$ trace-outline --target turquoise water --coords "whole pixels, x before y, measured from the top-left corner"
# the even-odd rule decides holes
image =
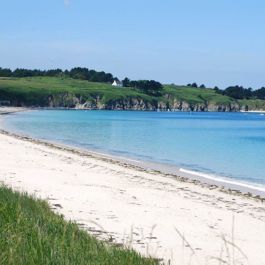
[[[55,141],[92,150],[145,161],[166,164],[214,175],[265,185],[265,115],[250,113],[196,113],[174,112],[143,112],[121,111],[83,111],[45,110],[24,112],[6,117],[4,123],[8,129],[42,139]]]

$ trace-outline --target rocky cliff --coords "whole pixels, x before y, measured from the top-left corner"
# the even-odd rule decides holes
[[[247,106],[241,105],[235,101],[228,104],[217,104],[212,102],[198,103],[187,102],[176,99],[171,100],[167,100],[164,98],[160,98],[152,100],[152,101],[137,97],[121,98],[111,99],[107,100],[101,97],[97,97],[86,99],[82,97],[78,97],[72,94],[60,94],[62,95],[50,96],[48,102],[48,107],[55,108],[65,108],[86,109],[97,110],[95,109],[104,110],[145,110],[152,111],[157,110],[168,111],[166,110],[175,111],[207,111],[230,112],[234,112],[242,110],[247,110]]]

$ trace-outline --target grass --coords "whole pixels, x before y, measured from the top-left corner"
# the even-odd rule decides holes
[[[62,216],[57,215],[51,211],[48,205],[45,201],[35,199],[25,194],[21,194],[1,185],[0,190],[0,264],[3,265],[47,265],[69,265],[89,265],[117,265],[121,264],[132,265],[150,265],[159,264],[155,260],[142,257],[134,251],[121,248],[116,246],[112,246],[97,240],[84,231],[79,229],[76,224],[65,221]]]
[[[82,98],[83,103],[87,100],[94,101],[100,100],[104,104],[110,101],[137,98],[140,98],[148,102],[152,102],[154,98],[145,94],[130,88],[114,87],[110,84],[102,83],[90,82],[82,80],[78,80],[69,78],[49,77],[30,77],[26,78],[0,78],[0,98],[10,100],[13,102],[22,102],[27,106],[48,106],[51,95],[55,100],[60,101],[62,94],[66,103],[68,98],[71,99],[74,97]]]
[[[208,103],[223,105],[227,105],[231,104],[234,100],[226,96],[217,93],[212,89],[205,89],[183,86],[167,85],[165,86],[164,87],[164,94],[168,95],[169,99],[177,99],[180,101],[188,102],[192,104],[210,104]]]
[[[96,107],[99,103],[110,109],[117,104],[131,106],[131,102],[136,100],[140,104],[144,103],[156,109],[158,103],[162,103],[169,108],[173,108],[175,102],[183,102],[187,103],[191,106],[199,105],[210,106],[208,105],[228,106],[235,105],[243,107],[248,106],[248,110],[265,109],[265,100],[236,100],[224,95],[219,94],[212,89],[193,88],[193,87],[170,85],[164,85],[161,97],[156,97],[145,94],[132,88],[124,87],[114,87],[110,85],[112,84],[91,82],[63,77],[29,77],[25,78],[0,78],[0,100],[10,100],[13,105],[44,107],[49,107],[52,100],[52,107],[66,107],[70,108],[76,106],[76,98],[82,105],[86,102]]]

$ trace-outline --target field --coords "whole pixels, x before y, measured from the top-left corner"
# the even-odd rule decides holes
[[[0,263],[2,265],[32,265],[49,265],[53,264],[59,265],[76,264],[81,265],[85,264],[94,265],[117,265],[121,264],[134,265],[150,265],[159,264],[155,260],[143,258],[135,252],[118,247],[108,245],[92,237],[84,231],[80,230],[76,224],[71,223],[64,221],[63,217],[53,213],[46,202],[40,200],[36,200],[24,194],[20,194],[2,186],[0,189]]]

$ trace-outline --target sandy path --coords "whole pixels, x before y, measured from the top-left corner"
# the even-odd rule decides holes
[[[231,264],[265,264],[265,205],[260,201],[222,192],[217,189],[211,189],[190,183],[178,181],[174,177],[152,172],[148,172],[118,163],[112,163],[103,159],[77,154],[5,135],[0,133],[0,181],[16,189],[26,191],[39,197],[48,200],[55,210],[61,213],[68,219],[74,220],[93,234],[101,238],[129,245],[143,254],[171,260],[171,264],[222,264],[214,258],[220,257]],[[234,242],[239,249],[228,242]]]

